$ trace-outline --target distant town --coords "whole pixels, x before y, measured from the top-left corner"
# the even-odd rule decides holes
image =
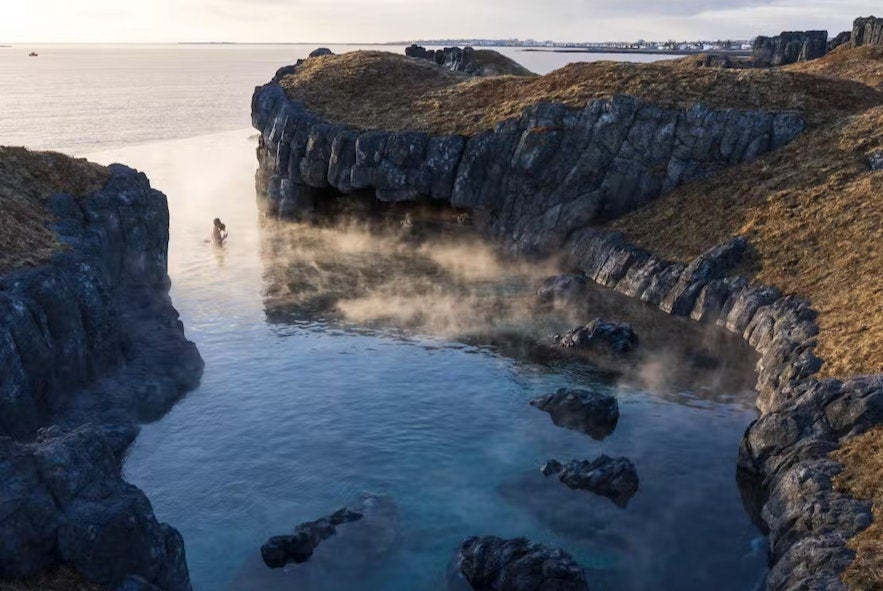
[[[620,51],[627,52],[703,52],[711,51],[726,52],[749,52],[752,48],[751,40],[679,41],[650,41],[640,40],[633,42],[567,42],[512,39],[431,39],[429,40],[403,41],[386,43],[386,45],[408,45],[412,44],[430,46],[513,47],[552,50],[596,51],[611,52]]]

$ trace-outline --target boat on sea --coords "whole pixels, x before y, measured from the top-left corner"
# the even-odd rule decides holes
[[[29,57],[37,57],[38,55],[38,53],[34,52],[30,52],[29,55]]]

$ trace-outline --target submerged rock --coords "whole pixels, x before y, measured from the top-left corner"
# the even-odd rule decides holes
[[[596,319],[584,327],[578,327],[562,335],[556,335],[552,338],[559,347],[585,350],[594,349],[605,349],[618,354],[628,353],[637,347],[638,341],[636,334],[630,324],[605,321],[601,319]]]
[[[567,552],[531,542],[525,538],[503,539],[495,536],[469,537],[461,544],[454,561],[458,573],[468,582],[472,589],[479,591],[588,591],[584,570]],[[453,589],[462,589],[455,577],[449,586]]]
[[[543,395],[532,400],[530,405],[549,413],[553,423],[559,426],[574,430],[582,431],[595,439],[602,439],[613,431],[619,418],[618,402],[614,396],[598,392],[561,388],[556,393]]]
[[[295,527],[293,534],[289,535],[271,537],[261,548],[261,557],[268,568],[281,568],[290,563],[302,563],[308,561],[319,546],[337,533],[337,527],[362,520],[367,514],[371,521],[379,521],[378,516],[386,517],[396,514],[395,507],[390,498],[372,495],[363,495],[358,502],[314,521],[305,522]],[[395,536],[388,528],[380,528],[376,534],[362,540],[362,545],[368,545],[376,551],[385,551],[394,540]]]
[[[537,295],[541,302],[548,303],[557,300],[575,300],[584,295],[587,287],[587,279],[584,275],[572,273],[553,276],[545,279],[537,291]]]
[[[584,460],[575,460],[563,465],[556,460],[550,460],[540,469],[545,476],[557,474],[560,481],[572,489],[586,490],[608,498],[624,508],[638,490],[639,482],[635,466],[629,459],[622,457],[614,459],[604,454],[592,461]]]

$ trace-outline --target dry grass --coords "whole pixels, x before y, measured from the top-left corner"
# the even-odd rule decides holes
[[[106,182],[108,173],[105,168],[81,159],[74,159],[61,154],[45,152],[32,152],[25,149],[0,146],[0,229],[0,273],[4,273],[14,268],[38,265],[47,261],[59,247],[54,234],[47,226],[51,219],[43,201],[53,193],[66,192],[78,196],[84,196],[98,189]]]
[[[731,235],[746,234],[756,251],[755,278],[809,298],[820,313],[819,355],[826,360],[823,373],[843,376],[883,371],[883,247],[883,172],[870,172],[866,156],[874,150],[883,150],[883,105],[805,134],[787,147],[754,161],[721,172],[710,179],[691,183],[614,222],[632,241],[675,260],[688,260]]]
[[[484,76],[492,75],[496,76],[503,75],[526,76],[536,75],[514,60],[494,50],[480,49],[475,49],[472,55],[471,62],[481,67]]]
[[[448,71],[431,63],[389,53],[368,50],[310,60],[294,74],[281,81],[289,96],[303,101],[327,119],[365,129],[406,130],[472,135],[492,128],[499,122],[519,116],[525,107],[544,101],[558,102],[581,108],[589,100],[621,94],[630,94],[664,106],[687,107],[699,103],[716,108],[795,110],[803,112],[813,126],[879,104],[880,94],[864,84],[802,73],[777,70],[733,70],[713,68],[680,68],[669,65],[602,62],[571,64],[544,76],[508,76],[476,78]]]
[[[0,581],[0,591],[102,591],[102,586],[91,583],[70,568],[62,566],[50,569],[29,579],[18,581]]]
[[[856,559],[842,577],[852,591],[871,591],[883,589],[883,488],[880,481],[883,476],[883,427],[879,427],[849,442],[843,447],[832,454],[833,458],[844,465],[844,470],[835,480],[835,487],[855,498],[868,499],[874,502],[873,510],[874,520],[870,527],[849,542],[849,547],[856,552]]]
[[[802,72],[816,75],[853,81],[868,85],[883,91],[883,47],[870,45],[854,48],[844,45],[823,58],[806,62],[802,62],[788,66],[784,69],[794,72]]]

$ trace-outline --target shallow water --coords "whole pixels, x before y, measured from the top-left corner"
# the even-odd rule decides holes
[[[744,511],[735,479],[735,461],[741,433],[755,415],[750,387],[753,358],[740,343],[595,289],[592,310],[536,310],[526,295],[548,268],[509,264],[478,243],[413,245],[400,231],[378,237],[360,227],[321,229],[259,221],[253,190],[254,141],[246,130],[117,150],[93,156],[98,161],[122,160],[148,172],[154,185],[168,194],[172,216],[170,266],[174,301],[207,363],[203,382],[161,421],[144,427],[125,463],[125,477],[148,493],[159,519],[173,524],[184,535],[192,579],[197,590],[276,589],[444,590],[449,558],[464,537],[479,534],[521,536],[566,549],[587,568],[592,589],[753,590],[764,575],[764,542]],[[268,538],[342,507],[364,491],[390,495],[398,506],[397,546],[361,571],[323,567],[322,546],[310,564],[271,572],[260,562],[259,547]],[[615,380],[581,360],[536,363],[515,351],[511,357],[475,344],[495,333],[540,338],[576,321],[588,322],[594,313],[634,320],[645,350],[642,361]],[[626,508],[543,477],[538,468],[546,459],[591,459],[601,453],[632,458],[638,470],[641,488]],[[622,416],[614,433],[602,441],[557,427],[527,401],[564,385],[616,392]],[[205,243],[214,216],[220,216],[230,228],[229,244],[220,251]],[[345,525],[336,546],[357,554],[364,548],[347,548]]]

